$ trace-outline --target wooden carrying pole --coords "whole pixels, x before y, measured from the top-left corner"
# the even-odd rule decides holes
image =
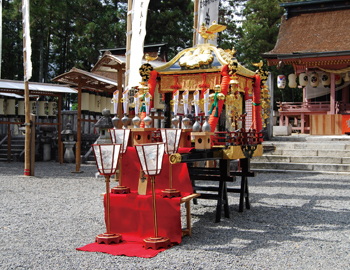
[[[76,171],[74,172],[79,172],[81,163],[81,87],[82,89],[81,84],[81,76],[79,77],[78,94],[78,103],[77,122],[77,134],[76,153]]]

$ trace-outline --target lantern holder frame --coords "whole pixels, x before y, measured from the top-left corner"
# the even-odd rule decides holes
[[[131,131],[128,129],[119,129],[120,130],[124,131],[123,140],[122,147],[121,145],[121,150],[119,156],[119,163],[118,161],[119,167],[119,182],[118,186],[112,188],[111,191],[114,194],[129,194],[130,192],[130,187],[124,186],[122,183],[122,160],[123,154],[127,151],[127,147],[130,136]],[[113,136],[114,140],[114,142],[116,142],[116,138],[115,131],[118,130],[118,129],[109,129],[111,136]],[[123,150],[126,143],[126,149],[124,153]],[[126,134],[126,130],[129,130],[129,134],[127,135]],[[115,180],[117,180],[117,172],[115,175]],[[125,136],[127,136],[128,137],[126,139]]]
[[[167,198],[179,197],[181,196],[181,192],[176,189],[173,188],[172,178],[172,162],[171,164],[169,160],[169,188],[164,190],[162,190],[162,197],[164,198],[168,197]],[[170,152],[168,148],[169,146],[167,142],[168,140],[168,135],[167,130],[175,130],[173,129],[167,129],[165,128],[160,131],[164,130],[165,134],[165,141],[166,139],[165,146],[165,152],[168,156],[168,160],[169,159],[171,154],[177,153],[178,149],[181,139],[182,130],[180,129],[176,129],[175,138],[177,137],[177,133],[179,133],[179,139],[178,141],[175,139],[173,147],[174,147],[174,150]],[[162,135],[163,141],[164,143],[164,139]]]
[[[144,147],[154,145],[165,144],[163,143],[154,143],[150,144],[146,144],[134,146],[137,148],[140,147],[142,148],[143,159],[146,166],[146,171],[142,169],[142,165],[141,165],[141,170],[143,170],[144,174],[150,177],[151,178],[152,190],[152,203],[154,227],[154,236],[143,239],[143,247],[146,249],[152,248],[150,249],[156,250],[160,248],[167,248],[171,246],[171,244],[170,239],[166,237],[158,236],[158,225],[157,220],[156,201],[155,196],[156,198],[155,189],[155,175],[156,175],[160,174],[161,170],[162,162],[160,162],[160,168],[158,168],[159,148],[158,146],[157,149],[157,158],[156,162],[157,166],[153,175],[148,173],[150,172],[149,171],[145,154]],[[141,159],[141,158],[137,150],[139,162],[142,164]]]
[[[108,145],[103,145],[93,144],[92,146],[96,162],[97,167],[100,173],[100,174],[105,176],[106,188],[106,233],[100,234],[95,237],[95,241],[99,244],[105,244],[109,245],[113,243],[119,244],[122,240],[122,234],[112,233],[110,230],[110,177],[113,173],[114,175],[118,165],[119,164],[116,164],[116,168],[111,168],[111,172],[109,173],[101,172],[99,168],[97,159],[95,151],[95,145],[96,147],[97,145],[101,152],[101,146],[106,146]],[[113,146],[113,155],[117,144],[112,144]],[[103,168],[103,160],[100,154],[101,160],[101,165]],[[119,152],[118,154],[118,161],[119,159]],[[113,161],[112,159],[112,163],[113,165]],[[120,152],[120,147],[119,150]]]

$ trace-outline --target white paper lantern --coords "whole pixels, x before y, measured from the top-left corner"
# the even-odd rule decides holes
[[[90,112],[94,112],[95,110],[95,94],[94,92],[90,92],[89,95],[89,110]]]
[[[306,73],[304,72],[300,74],[299,77],[299,84],[302,86],[306,86],[308,83],[308,77]]]
[[[284,89],[286,85],[286,76],[284,75],[278,75],[277,78],[277,87],[280,89]]]
[[[45,98],[40,98],[38,102],[39,104],[39,117],[46,117],[46,115],[45,110],[46,100],[43,99]]]
[[[323,74],[322,72],[321,78],[321,82],[323,86],[329,86],[331,82],[331,77],[329,73],[324,72]]]
[[[318,73],[314,72],[310,75],[310,85],[315,88],[319,85],[319,77]]]
[[[30,113],[36,115],[37,113],[37,102],[35,99],[34,101],[30,101],[29,103]]]
[[[95,113],[100,113],[102,112],[101,105],[101,96],[100,94],[96,94],[95,97]]]
[[[102,94],[101,95],[101,113],[102,111],[102,110],[106,108],[106,97],[104,93]]]
[[[51,117],[56,117],[57,113],[57,105],[56,101],[52,98],[53,99],[49,100],[48,105],[48,116]]]
[[[24,116],[25,114],[25,104],[24,100],[20,99],[22,100],[18,100],[18,115],[20,116]]]
[[[82,90],[81,97],[81,111],[84,113],[89,111],[89,97],[90,99],[89,91],[87,90]]]
[[[297,78],[295,74],[293,73],[291,74],[289,74],[288,79],[288,86],[291,88],[296,88],[297,86]]]
[[[0,115],[5,115],[5,113],[4,108],[5,110],[4,105],[5,101],[3,96],[0,96]]]
[[[15,107],[16,102],[15,98],[10,97],[12,98],[7,98],[7,116],[15,116],[16,114],[15,110],[16,106]]]
[[[342,78],[340,74],[335,74],[335,85],[340,85],[342,82]]]

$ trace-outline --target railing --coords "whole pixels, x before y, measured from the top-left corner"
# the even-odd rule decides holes
[[[278,107],[280,112],[308,112],[325,111],[329,111],[330,109],[330,103],[328,102],[279,102],[278,101],[277,106]]]

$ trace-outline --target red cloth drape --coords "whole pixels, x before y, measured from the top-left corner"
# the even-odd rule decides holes
[[[165,249],[155,250],[145,250],[142,246],[143,239],[149,237],[154,236],[153,209],[151,190],[151,180],[148,181],[147,191],[147,195],[137,195],[137,191],[140,172],[140,166],[136,150],[132,147],[128,147],[127,151],[122,158],[122,169],[123,185],[127,186],[131,188],[131,194],[110,194],[110,224],[111,232],[122,234],[123,240],[122,244],[115,244],[109,245],[92,243],[77,249],[82,251],[103,252],[110,254],[143,257],[148,258],[156,255]],[[177,244],[181,243],[182,234],[180,204],[180,197],[170,199],[160,197],[161,190],[169,187],[169,160],[168,155],[164,155],[161,174],[155,177],[157,219],[159,236],[168,237],[173,244]],[[181,191],[181,196],[187,196],[193,192],[186,164],[173,164],[173,187]],[[178,152],[188,152],[191,148],[181,148]],[[106,196],[103,202],[106,203]]]
[[[126,152],[122,158],[122,181],[123,185],[130,187],[131,190],[137,191],[140,172],[140,164],[138,156],[134,147],[128,147]],[[182,163],[172,165],[173,184],[173,188],[174,188],[182,192],[189,193],[193,193],[192,185],[188,173],[187,164],[183,163]],[[169,157],[166,153],[164,155],[162,166],[162,170],[160,175],[156,176],[155,181],[155,188],[160,190],[164,189],[169,188]],[[180,148],[177,152],[181,153],[187,152],[192,148]],[[151,183],[149,179],[147,187],[147,192],[151,194]]]
[[[260,98],[261,100],[261,91],[260,93],[261,88],[260,86],[261,80],[260,76],[257,74],[256,73],[254,77],[253,92],[253,120],[255,124],[254,127],[257,131],[261,131],[262,130],[261,111]]]

